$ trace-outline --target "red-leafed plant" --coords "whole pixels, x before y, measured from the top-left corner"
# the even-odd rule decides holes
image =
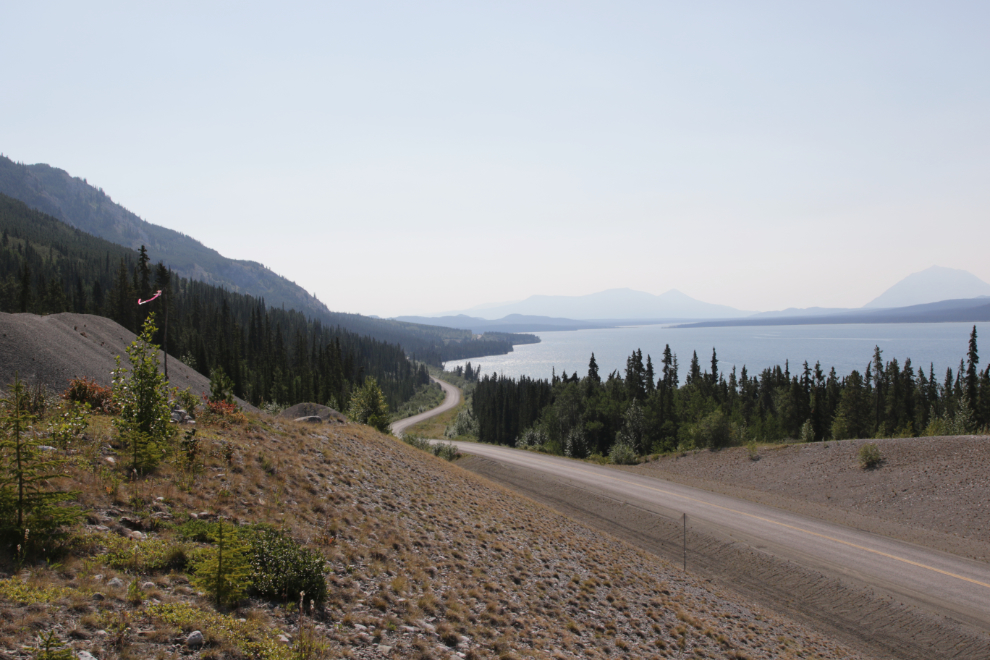
[[[61,397],[66,400],[85,404],[89,404],[91,410],[96,413],[114,414],[120,411],[114,400],[111,388],[101,386],[92,379],[78,377],[71,380],[68,388],[62,393]]]

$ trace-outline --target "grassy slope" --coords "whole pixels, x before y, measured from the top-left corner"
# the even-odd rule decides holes
[[[186,573],[147,570],[151,562],[108,566],[109,555],[97,552],[126,531],[121,519],[140,520],[149,540],[134,542],[143,558],[175,546],[169,527],[194,513],[222,514],[240,522],[271,522],[327,556],[329,597],[326,609],[307,624],[331,657],[452,657],[497,658],[604,657],[848,657],[843,650],[798,626],[754,610],[664,562],[367,427],[351,425],[311,425],[251,416],[226,426],[200,424],[205,464],[194,474],[166,463],[150,477],[127,482],[125,469],[96,471],[113,452],[108,420],[97,417],[86,441],[76,449],[80,464],[72,479],[90,513],[87,531],[96,537],[59,566],[30,565],[0,583],[0,657],[34,657],[20,646],[33,643],[37,632],[53,629],[61,639],[101,657],[173,657],[186,651],[181,644],[190,630],[203,629],[208,645],[197,653],[202,657],[288,657],[289,647],[277,643],[280,633],[296,634],[298,618],[286,609],[249,601],[230,613],[218,613],[190,586]],[[127,602],[126,589],[107,585],[114,576],[143,584],[144,603]],[[224,441],[235,448],[229,465],[221,456]],[[114,491],[114,476],[125,481]]]

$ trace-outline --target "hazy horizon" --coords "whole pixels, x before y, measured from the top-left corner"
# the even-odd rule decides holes
[[[385,3],[158,5],[18,3],[6,8],[0,51],[12,65],[1,74],[7,103],[0,106],[0,152],[23,163],[48,163],[105,190],[113,199],[150,222],[181,231],[232,258],[259,261],[312,292],[334,310],[389,316],[438,313],[543,295],[580,295],[621,287],[659,295],[673,288],[701,301],[755,311],[810,307],[860,307],[906,276],[934,265],[963,269],[990,282],[985,250],[990,234],[990,124],[990,44],[983,34],[990,7],[981,3],[652,3]]]

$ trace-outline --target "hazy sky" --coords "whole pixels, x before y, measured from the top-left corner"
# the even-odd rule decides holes
[[[673,287],[702,300],[753,310],[864,304],[908,274],[935,264],[965,269],[990,282],[990,4],[983,2],[507,2],[361,2],[331,3],[97,3],[5,2],[0,23],[0,151],[19,162],[46,162],[87,180],[145,219],[187,233],[228,256],[259,261],[310,290],[334,310],[386,315],[437,312],[543,294],[582,294],[621,286],[659,294]]]

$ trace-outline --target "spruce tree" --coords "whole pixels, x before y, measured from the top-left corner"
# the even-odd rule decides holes
[[[51,484],[52,480],[66,477],[66,460],[57,452],[42,448],[44,442],[32,427],[37,418],[28,411],[29,393],[25,385],[16,376],[7,397],[0,400],[0,535],[7,547],[21,546],[21,555],[28,555],[38,549],[44,550],[51,542],[63,535],[66,527],[78,521],[82,514],[78,507],[62,504],[77,498],[79,493],[59,490]]]
[[[978,366],[979,360],[977,346],[977,330],[974,324],[969,340],[966,367],[966,396],[968,404],[971,410],[976,410],[978,406],[979,375]]]
[[[222,516],[218,521],[217,532],[213,535],[214,547],[209,550],[204,559],[196,566],[193,581],[195,585],[201,588],[213,598],[217,608],[235,604],[243,598],[251,584],[251,568],[249,556],[249,549],[235,529],[225,524]]]

